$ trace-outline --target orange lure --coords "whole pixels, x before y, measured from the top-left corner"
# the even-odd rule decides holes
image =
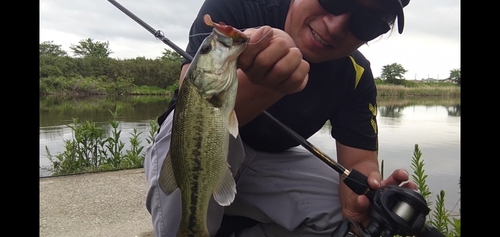
[[[235,43],[243,43],[247,41],[248,37],[239,30],[233,27],[222,22],[216,23],[212,21],[210,15],[206,14],[204,16],[204,21],[208,26],[212,26],[220,32],[231,38],[232,38]]]

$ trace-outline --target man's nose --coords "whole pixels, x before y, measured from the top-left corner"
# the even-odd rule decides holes
[[[350,13],[346,13],[338,15],[328,14],[323,17],[323,19],[327,27],[329,35],[333,37],[342,37],[346,36],[349,32],[348,26],[348,22],[350,17]]]

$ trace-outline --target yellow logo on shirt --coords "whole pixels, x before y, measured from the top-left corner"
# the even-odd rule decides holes
[[[364,68],[358,64],[356,62],[352,56],[349,56],[353,64],[355,72],[355,77],[356,75],[354,88],[355,90],[364,72]]]
[[[372,105],[370,102],[368,108],[370,110],[373,116],[370,121],[375,134],[377,134],[377,125],[375,120],[377,115],[377,110],[376,105]]]

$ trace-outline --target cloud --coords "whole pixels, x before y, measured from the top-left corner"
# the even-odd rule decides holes
[[[158,48],[163,49],[169,47],[156,39],[152,34],[108,1],[76,1],[54,0],[41,0],[40,7],[41,22],[40,27],[40,42],[51,40],[56,44],[62,45],[65,50],[69,50],[69,45],[76,44],[81,40],[91,38],[97,41],[109,41],[111,50],[115,52],[115,56],[121,58],[142,56],[153,57],[160,56],[162,50],[155,52]],[[183,1],[167,1],[149,0],[139,1],[124,0],[116,1],[156,30],[162,30],[167,38],[174,42],[180,42],[185,46],[187,44],[189,27],[198,10],[188,3],[193,0]],[[161,44],[157,48],[152,44]]]
[[[405,31],[400,35],[395,31],[371,42],[360,49],[371,62],[374,76],[380,76],[382,66],[396,62],[401,64],[409,72],[405,75],[407,79],[434,77],[444,78],[448,76],[451,69],[460,68],[460,0],[413,0],[405,9]],[[171,49],[166,45],[157,39],[148,31],[116,7],[109,1],[99,0],[77,1],[55,0],[40,0],[40,42],[47,41],[53,41],[71,54],[69,46],[87,38],[93,39],[97,41],[109,41],[111,49],[114,53],[110,57],[121,58],[131,58],[140,57],[155,58],[160,56],[164,49]],[[141,1],[127,0],[116,1],[142,20],[155,30],[162,30],[166,38],[181,48],[186,48],[190,26],[204,0],[145,0]]]
[[[460,39],[460,0],[442,0],[438,1],[428,0],[419,0],[417,1],[413,0],[405,9],[405,15],[406,23],[412,34],[415,37],[426,37],[433,36],[447,39],[451,41],[456,41]]]

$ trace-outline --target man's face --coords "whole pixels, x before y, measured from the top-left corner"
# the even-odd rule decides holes
[[[285,31],[294,39],[297,46],[301,51],[305,59],[313,63],[336,59],[346,56],[358,48],[366,42],[355,37],[348,28],[349,19],[352,14],[348,12],[344,14],[336,15],[331,14],[321,7],[318,0],[292,0],[285,24]],[[368,8],[379,8],[378,4],[376,0],[357,0],[358,5]]]

